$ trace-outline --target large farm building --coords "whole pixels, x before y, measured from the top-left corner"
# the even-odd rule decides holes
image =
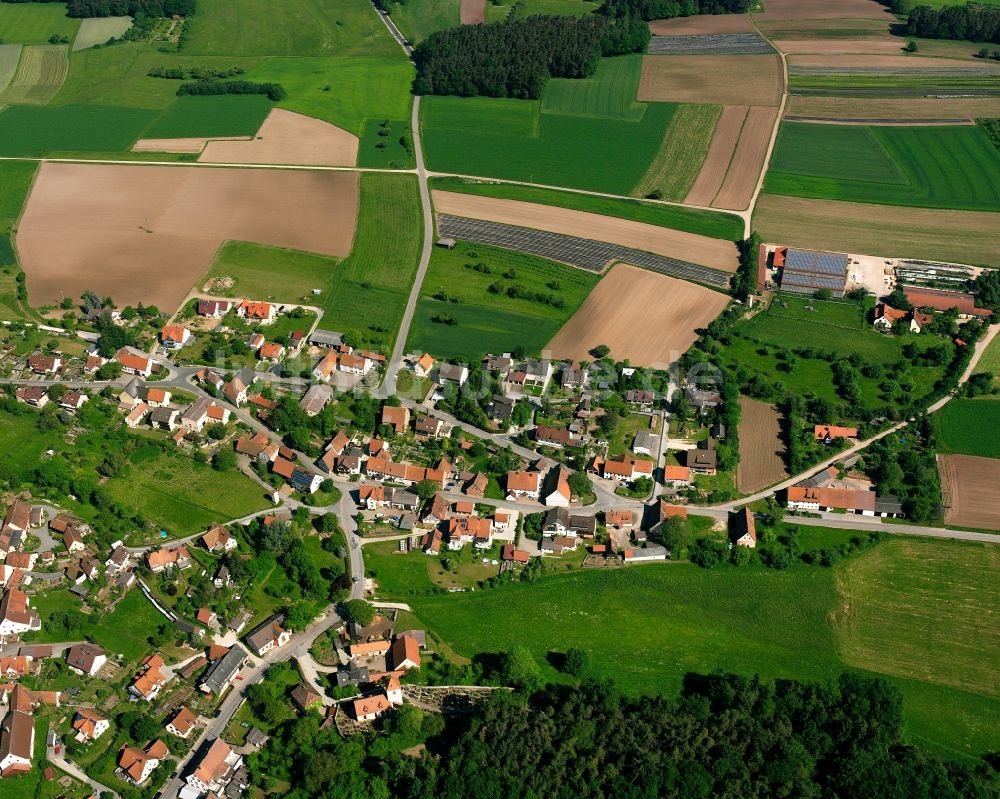
[[[782,290],[794,293],[810,295],[821,289],[828,289],[833,297],[840,298],[844,296],[847,280],[848,256],[844,254],[780,247],[773,252],[773,268],[781,270],[780,285]]]

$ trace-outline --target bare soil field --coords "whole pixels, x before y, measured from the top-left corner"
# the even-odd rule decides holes
[[[858,39],[867,36],[884,36],[888,34],[888,24],[892,20],[880,19],[820,19],[786,20],[768,19],[761,15],[756,15],[754,21],[759,29],[772,39],[815,38],[831,31],[832,35],[843,36],[845,31],[851,31]]]
[[[715,207],[731,210],[743,210],[748,207],[755,191],[766,156],[778,110],[772,107],[757,106],[750,108],[728,171],[718,194],[711,204]]]
[[[355,166],[357,159],[358,137],[327,122],[282,109],[272,109],[258,131],[256,137],[249,141],[233,141],[213,140],[208,143],[198,161],[214,163],[307,165],[312,166]]]
[[[720,313],[729,301],[725,295],[693,284],[621,263],[614,267],[590,293],[584,303],[549,343],[546,348],[555,358],[590,359],[588,350],[605,343],[616,360],[627,359],[635,365],[665,368],[687,350],[697,337],[695,330],[704,327]]]
[[[963,455],[938,455],[938,466],[942,484],[943,501],[945,509],[945,523],[966,527],[990,529],[1000,529],[1000,502],[997,497],[1000,484],[1000,459]]]
[[[788,475],[783,458],[785,447],[780,434],[780,414],[775,406],[746,397],[740,397],[741,415],[738,431],[740,454],[737,477],[738,489],[741,493],[753,493],[781,481]]]
[[[879,54],[901,54],[905,41],[887,36],[883,38],[872,37],[861,39],[815,38],[788,39],[774,40],[774,45],[781,51],[787,54],[839,54],[866,53],[874,55]]]
[[[930,98],[915,98],[878,99],[807,96],[791,95],[788,100],[785,112],[786,116],[810,116],[832,118],[863,119],[940,119],[995,117],[1000,117],[1000,97],[986,97],[944,99]]]
[[[140,139],[131,148],[133,152],[150,152],[199,154],[208,143],[220,139],[201,137],[193,137],[191,138],[154,139]],[[225,137],[221,140],[242,141],[249,141],[248,137]]]
[[[486,0],[461,0],[460,5],[460,24],[464,25],[485,23],[486,19],[485,14]]]
[[[735,272],[738,266],[738,251],[733,243],[635,221],[526,202],[434,190],[431,195],[437,213],[512,225],[625,246],[729,272]]]
[[[17,244],[26,275],[29,298],[33,305],[54,304],[67,296],[77,298],[86,290],[114,298],[119,305],[145,303],[172,312],[207,269],[217,249],[225,240],[238,240],[341,257],[351,250],[358,205],[358,174],[335,172],[129,165],[42,163],[17,233]]]
[[[708,103],[722,105],[779,105],[783,77],[778,55],[680,55],[662,56],[648,55],[643,58],[642,71],[637,100],[652,102]]]
[[[744,14],[721,14],[717,15],[697,15],[650,21],[649,26],[653,35],[677,36],[682,35],[697,35],[754,32],[754,28],[749,16]]]
[[[703,165],[684,202],[690,204],[705,206],[711,205],[723,183],[733,157],[749,109],[747,106],[733,105],[724,108],[716,127]]]
[[[894,19],[886,6],[882,5],[876,0],[766,0],[764,14],[754,14],[754,19],[769,22],[775,20],[845,19],[864,19],[869,18],[882,19],[889,23]]]
[[[764,241],[777,242],[800,247],[870,254],[885,257],[912,258],[974,264],[996,263],[1000,258],[1000,213],[927,209],[799,198],[762,194],[756,206],[753,223]]]

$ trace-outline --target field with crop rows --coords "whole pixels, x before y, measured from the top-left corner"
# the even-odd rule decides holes
[[[783,122],[765,185],[767,192],[785,195],[886,204],[991,211],[1000,211],[1000,152],[977,126],[879,127],[847,126]]]
[[[593,76],[583,79],[551,79],[547,84],[541,97],[541,112],[548,113],[621,120],[636,122],[641,120],[646,110],[646,104],[635,102],[642,68],[642,57],[638,55],[629,55],[616,58],[606,58],[601,60]]]
[[[61,45],[34,45],[23,48],[16,73],[0,97],[0,101],[11,103],[19,103],[46,104],[57,94],[67,76],[69,66],[68,47]]]
[[[1000,431],[1000,400],[989,398],[977,398],[975,399],[955,399],[950,402],[940,411],[933,415],[939,449],[944,452],[956,453],[996,458],[1000,458],[1000,435],[983,435],[984,431]]]
[[[685,104],[679,106],[665,134],[662,145],[649,169],[633,192],[636,197],[656,196],[663,199],[680,201],[684,199],[701,170],[710,146],[714,131],[722,111],[721,106],[709,105]]]

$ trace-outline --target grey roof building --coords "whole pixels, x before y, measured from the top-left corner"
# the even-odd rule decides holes
[[[226,690],[249,659],[248,652],[238,643],[232,646],[227,654],[215,662],[204,675],[200,682],[200,687],[203,691],[217,695],[222,693]]]

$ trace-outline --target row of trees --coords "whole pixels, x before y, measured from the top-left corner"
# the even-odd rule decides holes
[[[67,7],[67,16],[75,18],[121,16],[129,15],[134,17],[139,16],[168,17],[175,15],[187,17],[195,13],[197,5],[196,0],[40,0],[42,2],[64,2]],[[39,2],[38,0],[4,0],[4,2],[16,3]]]
[[[922,5],[915,7],[909,12],[907,31],[909,35],[927,38],[966,40],[980,42],[1000,43],[1000,8],[971,3],[967,5],[950,5],[938,8]]]
[[[746,13],[750,10],[751,0],[605,0],[598,13],[615,17],[635,17],[645,20],[662,19],[697,15],[740,14]]]
[[[177,95],[266,95],[270,100],[277,102],[285,98],[287,92],[281,84],[272,82],[254,82],[243,80],[199,80],[201,81],[183,83],[178,89]]]
[[[601,56],[644,51],[650,39],[649,27],[635,18],[612,19],[595,15],[580,19],[558,16],[533,16],[523,19],[513,19],[491,24],[457,27],[434,33],[417,46],[414,56],[418,71],[414,84],[415,94],[506,97],[525,99],[538,99],[549,77],[583,78],[593,74]]]

